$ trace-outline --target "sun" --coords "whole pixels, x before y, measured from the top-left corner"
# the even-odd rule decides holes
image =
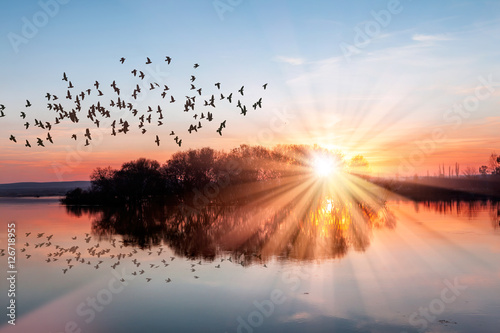
[[[334,172],[335,172],[337,166],[333,158],[326,156],[318,156],[316,157],[315,157],[312,164],[314,171],[316,175],[322,177],[326,177],[330,175]]]

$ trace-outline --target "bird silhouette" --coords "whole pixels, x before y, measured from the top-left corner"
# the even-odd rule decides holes
[[[263,86],[264,91],[266,89],[268,84],[266,82]]]
[[[53,142],[52,138],[50,134],[50,132],[48,132],[47,137],[47,139],[45,140],[47,140],[51,143],[53,144]]]
[[[65,72],[63,72],[63,76],[62,80],[67,81],[68,81],[68,80],[67,76]]]
[[[193,67],[195,68],[195,69],[199,67],[199,64],[195,63]]]
[[[12,135],[11,134],[9,140],[14,142],[17,143],[16,138]]]
[[[25,112],[21,112],[20,117],[24,119],[26,118],[26,116]]]
[[[41,138],[37,138],[37,142],[38,146],[45,147],[43,143],[43,140]]]
[[[160,140],[157,134],[156,136],[156,140],[155,141],[158,147],[160,144]]]
[[[32,148],[31,147],[31,146],[28,140],[26,140],[25,148],[26,147]]]
[[[172,59],[170,58],[172,57],[167,56],[166,57],[165,61],[166,61],[169,65]]]
[[[244,86],[243,86],[238,90],[242,96],[244,95],[243,90],[244,92]]]
[[[151,64],[152,63],[149,57],[147,57],[146,65],[147,64]]]
[[[31,104],[29,100],[26,100],[26,107],[31,107]]]
[[[120,57],[120,62],[123,64],[125,60],[125,59],[123,56],[121,59]]]

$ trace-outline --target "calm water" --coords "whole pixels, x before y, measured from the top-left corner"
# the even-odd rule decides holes
[[[417,203],[397,200],[341,203],[323,196],[313,203],[300,200],[288,204],[257,202],[238,207],[212,207],[183,208],[153,204],[119,209],[68,209],[53,199],[1,199],[0,206],[3,227],[0,231],[0,248],[6,249],[7,222],[15,221],[17,232],[17,265],[16,326],[7,325],[5,313],[0,332],[237,332],[497,332],[500,324],[500,249],[499,204],[486,202]],[[7,281],[2,279],[1,285],[3,304],[7,305]],[[2,266],[7,276],[6,256],[1,256]]]

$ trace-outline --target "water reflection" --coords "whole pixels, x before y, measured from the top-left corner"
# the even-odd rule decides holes
[[[466,218],[470,220],[474,220],[477,219],[480,213],[485,211],[489,211],[490,220],[493,228],[497,230],[500,226],[500,203],[498,202],[486,200],[487,201],[438,201],[414,202],[414,208],[417,213],[422,209],[425,211],[430,211],[446,215],[452,215]]]
[[[340,258],[346,255],[351,248],[357,251],[364,251],[369,247],[372,231],[376,228],[394,228],[396,224],[394,216],[387,208],[384,201],[377,201],[370,204],[353,199],[339,198],[332,195],[324,196],[319,195],[310,200],[296,199],[278,207],[276,202],[266,204],[259,200],[242,205],[227,206],[215,205],[204,206],[194,211],[185,210],[182,206],[174,206],[158,202],[145,202],[141,204],[121,207],[88,207],[66,206],[67,211],[75,216],[89,215],[92,221],[92,233],[103,240],[110,239],[117,235],[122,235],[124,246],[135,246],[146,248],[166,244],[178,255],[182,255],[190,258],[199,257],[209,260],[224,252],[231,252],[236,257],[240,257],[243,265],[273,257],[284,259],[309,260],[323,258]]]

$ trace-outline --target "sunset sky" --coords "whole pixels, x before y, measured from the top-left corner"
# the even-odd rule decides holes
[[[370,162],[372,173],[381,175],[437,173],[439,164],[477,167],[486,163],[491,152],[500,151],[500,1],[495,1],[326,1],[201,0],[184,1],[131,1],[25,0],[3,2],[0,14],[0,77],[0,104],[5,105],[5,117],[0,118],[0,183],[28,181],[86,180],[96,166],[117,166],[143,156],[163,163],[176,151],[207,146],[225,150],[245,144],[272,146],[279,143],[316,144],[342,151],[348,158],[361,153]],[[91,94],[83,101],[77,125],[65,119],[50,131],[54,144],[45,140],[48,131],[34,126],[35,119],[53,123],[58,113],[47,109],[46,93],[56,94],[67,112],[76,105],[66,97],[69,84],[61,79],[64,71],[74,86],[70,91],[74,95],[91,88]],[[193,134],[187,133],[195,112],[183,112],[185,97],[197,94],[196,113],[212,111],[215,119]],[[98,101],[112,112],[110,121],[103,118],[99,129],[86,116],[89,105]],[[121,90],[120,97],[132,102],[139,113],[137,117],[109,106],[117,97],[110,85],[114,79]],[[163,126],[157,126],[156,119],[145,125],[146,133],[141,135],[138,117],[159,105],[163,108]],[[130,123],[130,133],[111,136],[111,120],[122,118]],[[171,87],[166,99],[159,97],[162,89],[148,90],[151,82]],[[142,96],[135,101],[130,97],[136,84],[142,84]],[[190,75],[196,75],[195,88],[204,88],[201,96],[190,88]],[[87,127],[95,136],[85,148],[84,133]],[[241,115],[236,103],[238,99],[249,108],[246,116]],[[142,70],[147,76],[142,81],[130,73],[132,69]],[[216,108],[202,106],[214,93]],[[177,146],[169,132],[174,131],[182,140],[182,147]],[[233,95],[233,103],[219,100],[220,93]],[[101,82],[103,96],[97,97],[94,80]],[[227,124],[220,137],[216,130],[225,119]],[[252,104],[262,97],[262,108],[253,109]],[[36,146],[37,137],[44,139],[45,148]],[[173,59],[169,66],[164,60],[166,55]],[[161,139],[159,148],[154,142],[156,135]],[[244,97],[237,91],[245,85]],[[169,103],[170,95],[175,96],[176,103]],[[25,140],[30,140],[31,148],[24,147]],[[8,140],[14,134],[18,143]],[[29,129],[23,128],[26,121],[30,123]],[[33,106],[25,107],[27,98]],[[220,91],[213,85],[221,82]],[[153,64],[145,64],[147,56]],[[75,132],[78,140],[70,139]]]

